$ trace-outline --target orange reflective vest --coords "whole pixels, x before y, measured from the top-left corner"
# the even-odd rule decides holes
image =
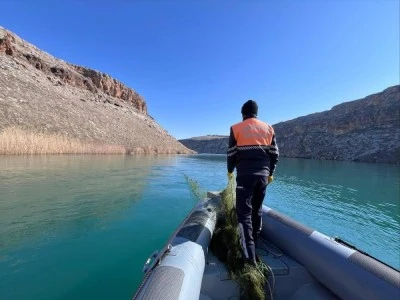
[[[227,164],[228,172],[232,172],[236,167],[238,175],[261,175],[263,176],[272,175],[275,169],[278,159],[279,153],[274,130],[272,126],[255,118],[249,118],[232,126],[229,139],[229,144],[227,152]]]
[[[248,146],[252,145],[267,146],[271,145],[274,134],[274,129],[269,125],[255,118],[249,118],[242,122],[236,124],[232,126],[233,133],[238,146]]]

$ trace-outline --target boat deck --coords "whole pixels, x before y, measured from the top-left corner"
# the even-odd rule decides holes
[[[259,256],[272,270],[274,276],[270,276],[265,291],[266,295],[266,299],[284,300],[289,299],[293,300],[308,299],[339,299],[323,286],[310,274],[306,268],[282,252],[271,243],[261,238],[257,245],[256,251]],[[236,283],[230,279],[229,273],[224,263],[220,261],[210,252],[209,252],[203,277],[200,300],[227,300],[240,299],[240,291]]]

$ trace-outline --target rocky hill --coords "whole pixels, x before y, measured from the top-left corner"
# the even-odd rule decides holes
[[[301,117],[274,125],[281,156],[286,157],[338,160],[344,160],[368,162],[400,163],[400,85],[387,88],[383,91],[358,100],[343,103],[334,107],[330,110]],[[203,137],[181,140],[184,145],[200,153],[226,153],[226,146],[228,142],[228,136],[212,139]]]
[[[199,153],[204,153],[219,154],[226,153],[228,145],[228,137],[219,135],[206,135],[208,136],[203,136],[184,139],[178,140],[187,147],[191,149],[196,149],[195,151]]]
[[[67,63],[48,54],[23,40],[13,33],[0,27],[0,132],[8,128],[18,128],[26,131],[51,134],[56,133],[84,141],[110,145],[119,145],[127,148],[127,152],[139,153],[143,152],[170,153],[193,153],[170,135],[148,114],[145,100],[134,90],[106,74],[87,68]]]

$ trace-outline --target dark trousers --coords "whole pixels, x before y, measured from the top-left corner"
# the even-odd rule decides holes
[[[255,260],[255,243],[261,231],[262,221],[262,205],[266,192],[266,188],[268,184],[267,176],[255,175],[238,175],[236,179],[237,180],[236,195],[236,210],[239,228],[240,240],[245,258],[251,260]]]

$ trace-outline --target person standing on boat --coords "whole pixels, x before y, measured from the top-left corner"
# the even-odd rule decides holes
[[[254,100],[249,100],[243,105],[241,110],[243,121],[230,127],[230,131],[229,144],[227,152],[227,159],[228,179],[233,178],[233,172],[236,167],[237,172],[236,183],[237,181],[236,194],[236,208],[240,237],[240,241],[246,261],[250,264],[256,265],[255,243],[261,231],[262,221],[262,205],[266,192],[267,185],[273,181],[273,175],[278,161],[279,153],[274,130],[270,125],[257,119],[258,109],[258,105]]]

